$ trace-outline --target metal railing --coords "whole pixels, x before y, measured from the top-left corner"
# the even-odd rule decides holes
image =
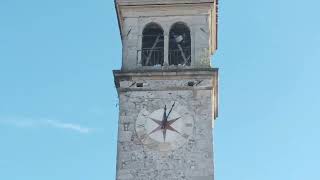
[[[182,48],[182,53],[180,49],[175,49],[169,50],[169,65],[185,65],[190,66],[191,64],[191,48],[189,47],[185,47],[187,48]]]
[[[141,62],[143,66],[152,66],[161,65],[162,67],[164,60],[164,49],[162,48],[153,48],[155,49],[149,48],[143,48],[141,51]]]

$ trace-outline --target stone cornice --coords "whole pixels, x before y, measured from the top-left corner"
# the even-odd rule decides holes
[[[215,1],[213,0],[116,0],[116,3],[120,5],[128,6],[135,5],[160,5],[177,4],[195,4],[208,3],[212,3]]]

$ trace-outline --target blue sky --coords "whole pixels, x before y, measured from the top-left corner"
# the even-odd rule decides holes
[[[91,180],[114,179],[115,169],[117,126],[118,115],[117,98],[111,70],[120,68],[121,60],[121,43],[112,0],[57,0],[53,1],[33,0],[0,0],[0,179],[11,180]],[[215,135],[215,171],[217,180],[320,180],[319,170],[320,154],[319,132],[320,124],[319,110],[320,104],[320,70],[320,35],[319,10],[320,2],[313,0],[300,1],[296,0],[266,1],[247,0],[243,1],[220,1],[219,49],[213,60],[213,64],[220,69],[220,116],[216,122]]]

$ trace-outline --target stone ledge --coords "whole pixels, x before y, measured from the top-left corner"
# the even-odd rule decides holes
[[[218,93],[218,74],[219,68],[205,68],[201,69],[165,69],[143,70],[113,70],[115,84],[118,92],[119,93],[131,91],[153,91],[176,90],[184,90],[182,91],[191,90],[213,90],[214,104],[215,109],[214,110],[214,119],[218,118],[218,104],[219,100]],[[138,81],[145,80],[152,81],[156,80],[159,81],[163,80],[182,81],[187,79],[190,80],[208,79],[213,82],[210,86],[204,87],[172,87],[150,88],[124,88],[120,87],[120,81]]]
[[[210,3],[214,3],[214,0],[115,0],[116,3],[120,5],[126,5],[130,6],[131,5],[160,5],[165,4],[163,5],[170,4],[193,4]]]
[[[198,69],[151,69],[145,70],[147,69],[128,70],[113,70],[113,73],[115,77],[135,76],[181,76],[188,75],[186,76],[195,75],[209,76],[216,75],[217,77],[219,69],[217,68],[200,68]]]

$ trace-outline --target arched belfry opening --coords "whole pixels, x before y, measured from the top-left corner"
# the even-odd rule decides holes
[[[160,65],[162,66],[164,62],[164,39],[163,30],[158,24],[154,23],[150,23],[144,28],[142,36],[142,44],[141,57],[142,65],[145,66],[153,66]]]
[[[170,32],[169,49],[169,65],[185,65],[190,66],[191,64],[191,39],[190,30],[184,23],[180,22],[174,24],[171,28]]]

